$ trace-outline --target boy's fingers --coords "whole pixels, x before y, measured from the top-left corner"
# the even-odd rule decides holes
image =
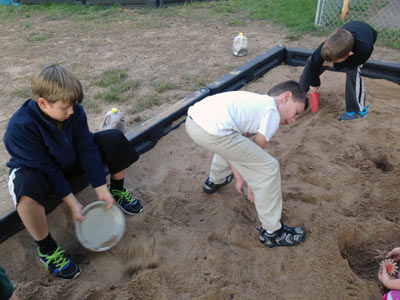
[[[81,215],[80,217],[74,218],[74,223],[81,222],[82,222],[87,218],[85,216]]]
[[[114,202],[107,202],[107,207],[106,208],[107,210],[111,208],[112,208],[112,207],[114,204]]]

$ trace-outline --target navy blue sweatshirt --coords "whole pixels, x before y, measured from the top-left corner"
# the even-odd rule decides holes
[[[40,170],[46,178],[50,186],[51,191],[59,198],[63,198],[72,192],[70,185],[64,177],[64,173],[72,169],[76,162],[79,160],[93,187],[97,187],[106,183],[106,174],[100,153],[97,146],[94,142],[94,136],[89,130],[85,113],[81,105],[75,103],[73,107],[74,112],[72,116],[63,122],[63,129],[59,129],[55,124],[45,117],[34,100],[28,99],[21,107],[11,118],[8,124],[4,137],[4,142],[7,150],[11,156],[10,161],[6,165],[11,168],[26,167]]]
[[[348,57],[344,62],[340,63],[334,63],[335,69],[339,70],[345,67],[356,67],[360,65],[365,63],[371,55],[373,51],[373,47],[375,42],[377,38],[377,33],[371,26],[366,23],[358,21],[353,21],[345,24],[341,27],[351,33],[355,39],[353,49],[351,50],[354,54]],[[320,86],[320,80],[319,75],[323,66],[324,60],[321,55],[321,50],[324,43],[322,43],[313,53],[311,57],[310,66],[310,70],[311,74],[309,74],[311,80],[310,85],[315,87]]]

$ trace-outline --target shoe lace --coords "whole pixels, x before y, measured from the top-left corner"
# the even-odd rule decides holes
[[[57,249],[50,255],[42,255],[46,261],[45,265],[47,269],[48,267],[48,266],[52,261],[56,268],[61,269],[70,262],[69,261],[64,255],[64,252],[66,252],[59,247],[57,247]]]
[[[136,199],[130,192],[127,188],[123,188],[125,189],[123,191],[117,190],[112,190],[112,194],[113,196],[117,196],[118,198],[117,202],[120,204],[122,204],[123,201],[125,201],[129,204],[132,204]]]

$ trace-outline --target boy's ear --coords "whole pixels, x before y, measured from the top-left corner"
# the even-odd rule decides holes
[[[351,50],[349,53],[349,56],[352,56],[354,54]]]
[[[38,98],[37,102],[39,107],[42,109],[48,108],[47,107],[49,104],[46,98],[41,97],[39,98]]]
[[[287,103],[292,97],[292,92],[288,91],[286,92],[284,92],[283,95],[282,100],[283,98],[284,103]]]

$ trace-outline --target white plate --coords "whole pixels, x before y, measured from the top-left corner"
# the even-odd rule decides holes
[[[107,211],[106,209],[107,203],[103,201],[95,201],[86,206],[83,210],[83,215],[87,218],[82,222],[77,222],[75,226],[76,235],[80,243],[87,249],[98,252],[108,250],[120,241],[124,233],[125,227],[125,217],[123,213],[117,205],[115,205]]]

